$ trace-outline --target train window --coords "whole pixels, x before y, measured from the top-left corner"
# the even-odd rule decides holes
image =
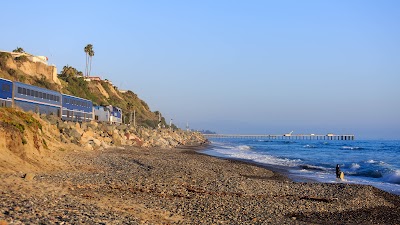
[[[6,84],[3,84],[2,87],[2,91],[10,91],[10,86]]]
[[[27,93],[26,88],[23,88],[22,90],[22,94],[26,95]]]
[[[37,93],[39,94],[39,98],[42,98],[43,97],[42,93],[43,94],[42,92]]]
[[[18,93],[21,94],[22,94],[22,88],[20,87],[18,87]]]
[[[54,98],[53,100],[53,95],[50,95],[50,100],[52,100],[53,102]]]
[[[38,91],[33,92],[35,93],[35,97],[38,97]]]
[[[60,101],[60,97],[58,96],[56,96],[56,101],[59,102]]]
[[[30,95],[30,89],[27,89],[27,90],[26,94],[29,95]]]

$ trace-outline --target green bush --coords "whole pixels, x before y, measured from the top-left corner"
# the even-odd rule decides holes
[[[22,56],[16,57],[15,60],[21,62],[25,62],[29,61],[27,56],[23,55]]]

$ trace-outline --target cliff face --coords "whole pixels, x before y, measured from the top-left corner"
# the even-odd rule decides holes
[[[52,163],[52,155],[55,149],[59,149],[62,144],[59,140],[56,127],[44,122],[35,114],[27,113],[17,110],[9,108],[0,108],[0,170],[4,172],[19,171],[32,171],[43,170],[48,165],[59,165],[63,162]]]
[[[19,57],[13,58],[10,54],[4,53],[0,53],[0,65],[1,75],[9,79],[14,80],[14,79],[24,81],[31,84],[35,82],[32,81],[42,79],[47,80],[51,83],[53,83],[57,85],[61,85],[61,83],[57,76],[57,68],[54,66],[50,66],[40,62],[34,62],[30,61],[27,57]]]

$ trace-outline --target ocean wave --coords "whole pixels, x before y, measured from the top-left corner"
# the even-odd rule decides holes
[[[342,146],[341,149],[352,150],[361,150],[364,148],[360,147],[346,146]]]
[[[365,171],[348,172],[348,174],[350,174],[354,176],[359,176],[375,178],[382,178],[383,176],[382,172],[378,170],[363,170]]]
[[[264,155],[253,160],[256,162],[266,164],[283,166],[292,167],[297,167],[298,165],[298,164],[301,160],[282,158],[280,158],[268,155]]]
[[[258,142],[272,142],[274,141],[268,140],[258,140]]]
[[[305,148],[318,148],[316,146],[307,144],[308,145],[302,146]]]
[[[396,184],[400,184],[400,170],[398,169],[391,173],[386,174],[383,176],[383,180],[387,182]]]
[[[354,169],[359,169],[361,167],[360,164],[356,163],[352,163],[351,168],[351,169],[356,170]]]
[[[305,164],[303,165],[298,166],[302,169],[307,170],[322,171],[327,171],[327,169],[323,167],[312,165]]]
[[[235,147],[240,150],[249,150],[252,148],[249,146],[245,145],[242,145]]]
[[[260,154],[249,151],[238,151],[234,152],[231,152],[229,155],[230,157],[253,161],[257,163],[282,166],[292,167],[296,167],[301,160],[297,159],[293,159],[281,158],[270,155],[268,155]]]

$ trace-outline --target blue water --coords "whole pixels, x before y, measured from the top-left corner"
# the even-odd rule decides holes
[[[210,148],[203,153],[215,156],[222,157],[240,159],[285,170],[292,179],[296,181],[303,181],[310,180],[329,183],[340,182],[353,183],[371,185],[381,189],[395,194],[400,195],[400,141],[348,141],[304,140],[266,140],[244,139],[216,139],[210,138],[212,144]],[[335,173],[335,165],[339,164],[341,169],[345,174],[345,181],[337,181]]]

